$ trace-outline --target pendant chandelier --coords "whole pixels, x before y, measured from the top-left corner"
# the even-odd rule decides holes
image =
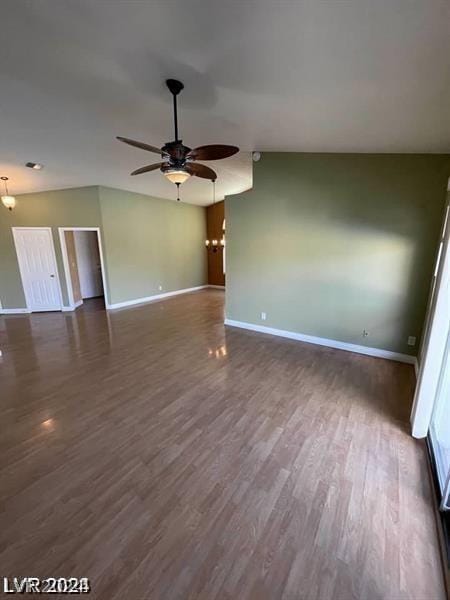
[[[16,203],[15,197],[10,195],[9,194],[8,190],[7,181],[9,180],[8,177],[3,176],[0,178],[4,183],[4,189],[5,193],[1,196],[1,198],[3,205],[11,211],[15,207]]]

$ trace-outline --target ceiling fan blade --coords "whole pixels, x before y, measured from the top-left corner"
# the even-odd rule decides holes
[[[210,168],[204,165],[196,163],[189,163],[185,165],[185,169],[192,175],[214,181],[217,179],[217,174]]]
[[[127,138],[119,136],[115,138],[125,143],[132,146],[161,155],[166,153],[162,151],[162,150],[154,146]]]
[[[153,163],[155,164],[148,165],[140,168],[136,170],[131,173],[132,176],[152,171],[159,169],[164,165],[168,164],[166,163]]]
[[[235,146],[225,145],[215,144],[217,145],[207,145],[198,147],[193,149],[188,153],[186,157],[195,160],[217,160],[229,157],[235,154],[239,151],[239,148]]]

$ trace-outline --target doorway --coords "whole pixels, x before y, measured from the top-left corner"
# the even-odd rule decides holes
[[[65,235],[72,233],[74,237],[74,243],[78,268],[78,273],[81,297],[83,300],[91,298],[103,296],[103,289],[100,258],[96,232],[90,231],[77,231],[73,232],[65,232]]]
[[[95,298],[105,298],[106,304],[104,270],[99,228],[59,228],[60,239],[69,300],[70,309],[74,310],[87,300]]]
[[[28,310],[32,312],[49,311],[57,311],[62,309],[62,297],[51,228],[47,227],[13,227],[12,229],[22,283]]]

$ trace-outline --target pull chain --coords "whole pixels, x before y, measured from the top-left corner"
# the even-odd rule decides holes
[[[179,203],[180,199],[180,196],[179,192],[180,188],[180,183],[176,183],[177,189],[177,200]]]

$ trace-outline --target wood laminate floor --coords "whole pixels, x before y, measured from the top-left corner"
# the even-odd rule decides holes
[[[328,599],[443,599],[444,590],[423,444],[407,435],[413,384],[412,366],[224,327],[222,291],[208,290],[107,314],[96,301],[75,312],[2,317],[0,483],[0,576],[88,576],[92,587],[91,597],[104,600],[184,599],[229,600]]]

